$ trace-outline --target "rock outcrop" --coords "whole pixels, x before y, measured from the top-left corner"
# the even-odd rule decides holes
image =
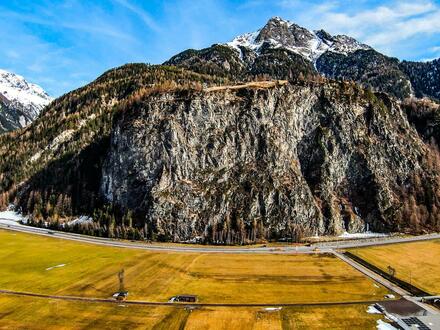
[[[259,237],[272,238],[319,234],[337,234],[364,230],[368,226],[369,230],[386,231],[411,229],[411,222],[396,217],[404,202],[401,190],[409,186],[411,177],[415,175],[422,179],[427,176],[425,159],[428,150],[396,103],[383,94],[373,94],[352,84],[340,83],[308,84],[263,88],[216,89],[212,91],[173,92],[146,96],[119,114],[112,129],[110,150],[104,164],[101,191],[107,201],[118,208],[133,210],[137,217],[144,218],[150,234],[156,238],[179,241],[201,236],[205,241],[225,243],[252,241]]]

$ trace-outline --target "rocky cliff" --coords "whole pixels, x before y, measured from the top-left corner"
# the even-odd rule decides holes
[[[411,221],[405,211],[410,202],[419,203],[422,195],[428,208],[438,205],[437,177],[428,161],[429,151],[407,120],[399,106],[385,95],[368,92],[352,84],[340,83],[311,83],[268,87],[262,83],[250,87],[209,89],[204,91],[170,92],[146,96],[132,103],[116,117],[111,136],[110,148],[102,170],[101,192],[107,201],[119,208],[133,210],[137,218],[145,219],[149,234],[154,238],[179,241],[200,237],[206,241],[222,243],[253,241],[259,238],[293,237],[305,234],[339,234],[344,231],[355,232],[368,228],[375,231],[416,230],[439,226],[438,214],[429,219]],[[428,189],[416,187],[413,177],[430,183]]]

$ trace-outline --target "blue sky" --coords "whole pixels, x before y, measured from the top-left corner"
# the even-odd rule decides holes
[[[0,0],[0,68],[21,74],[31,81],[40,85],[55,97],[90,82],[107,69],[130,62],[161,63],[173,55],[188,48],[203,48],[217,42],[225,42],[242,33],[258,30],[271,16],[280,16],[311,29],[324,29],[333,34],[348,34],[388,55],[410,60],[426,60],[440,57],[440,1],[394,1],[361,0],[357,1],[335,0],[322,1],[284,0],[172,0],[166,1],[146,0]]]

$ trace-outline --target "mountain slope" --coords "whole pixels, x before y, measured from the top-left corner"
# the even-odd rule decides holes
[[[422,71],[434,86],[433,66],[398,62],[346,36],[331,36],[323,31],[311,32],[276,18],[256,34],[234,41],[233,45],[217,45],[201,50],[189,50],[175,56],[163,66],[131,64],[108,71],[93,82],[52,102],[30,126],[0,136],[0,208],[12,203],[30,218],[31,225],[43,225],[46,220],[53,227],[101,236],[181,241],[195,239],[210,243],[232,244],[287,237],[298,239],[304,235],[340,234],[344,231],[356,232],[364,229],[418,233],[440,229],[439,107],[430,100],[398,100],[417,92],[415,81]],[[81,215],[91,216],[94,221],[69,227],[66,223]],[[423,93],[436,92],[428,87]]]
[[[231,244],[283,237],[298,238],[305,234],[338,234],[344,231],[356,232],[368,227],[378,231],[420,231],[437,229],[439,225],[439,172],[435,154],[410,126],[400,105],[382,94],[374,94],[351,83],[300,81],[289,84],[259,82],[246,86],[206,88],[227,83],[223,78],[210,77],[171,67],[152,67],[144,65],[128,65],[108,72],[94,82],[53,102],[33,124],[21,131],[0,136],[0,201],[5,207],[10,200],[37,224],[44,220],[58,226],[67,219],[85,214],[92,215],[94,223],[69,229],[95,235],[180,241],[198,238],[206,242]]]
[[[278,17],[274,17],[268,21],[262,29],[252,33],[248,33],[237,37],[232,41],[226,44],[240,52],[243,48],[250,49],[256,53],[260,53],[263,47],[278,48],[282,48],[300,55],[312,62],[326,52],[332,52],[346,55],[354,52],[358,50],[368,50],[372,48],[360,43],[354,39],[344,35],[332,36],[323,30],[316,31],[312,32],[291,22],[282,19]]]
[[[141,93],[157,93],[162,90],[181,88],[189,88],[203,84],[221,84],[222,80],[170,67],[155,67],[142,64],[130,64],[107,72],[92,83],[65,95],[51,103],[35,121],[24,129],[0,135],[0,191],[3,195],[0,199],[0,207],[7,206],[8,201],[15,202],[27,214],[33,214],[36,219],[50,219],[84,213],[92,213],[94,206],[99,206],[100,163],[105,155],[111,129],[113,112],[117,110],[120,103],[131,97],[135,99]]]
[[[235,38],[231,42],[221,45],[215,45],[200,51],[194,50],[186,51],[171,58],[166,64],[178,65],[199,72],[208,72],[211,67],[216,67],[215,74],[231,76],[243,80],[251,80],[258,76],[264,75],[279,79],[293,79],[303,76],[323,75],[329,78],[351,80],[378,91],[385,92],[399,99],[405,99],[413,96],[439,99],[440,87],[440,60],[425,63],[405,62],[384,55],[348,36],[343,35],[333,36],[323,30],[315,31],[310,31],[291,22],[276,17],[269,20],[263,28],[255,32],[242,35]],[[222,49],[221,55],[217,54],[219,49]]]
[[[24,127],[29,124],[38,116],[42,109],[46,106],[53,100],[40,86],[33,84],[27,82],[23,77],[0,69],[0,133]]]
[[[337,79],[344,79],[351,80],[380,91],[385,92],[400,99],[404,99],[410,97],[413,92],[411,81],[407,75],[401,70],[399,60],[385,56],[374,50],[359,50],[348,55],[346,55],[330,52],[324,54],[317,60],[316,65],[318,71],[325,76]]]
[[[419,98],[424,97],[431,97],[437,100],[440,100],[440,59],[427,62],[412,62],[404,61],[400,63],[400,67],[403,72],[408,76],[415,92],[415,96]]]
[[[406,219],[412,198],[419,204],[422,196],[431,207],[439,203],[437,194],[425,199],[433,189],[438,193],[438,175],[426,160],[430,152],[409,124],[399,106],[383,95],[375,95],[348,84],[324,83],[261,88],[217,89],[213,91],[186,93],[167,93],[145,98],[119,115],[112,133],[110,154],[104,163],[102,191],[107,200],[118,208],[133,210],[135,217],[145,218],[151,235],[162,239],[179,241],[199,237],[206,241],[227,243],[248,241],[255,235],[260,238],[294,237],[300,233],[321,235],[363,231],[368,223],[370,229],[378,231],[402,231],[420,228],[438,228],[438,214],[411,222]],[[426,182],[426,188],[416,186],[414,179]]]

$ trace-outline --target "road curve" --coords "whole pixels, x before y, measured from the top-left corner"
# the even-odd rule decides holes
[[[250,254],[300,254],[331,253],[336,249],[343,249],[392,244],[440,239],[440,234],[433,234],[410,237],[387,237],[370,239],[366,240],[364,239],[321,243],[317,243],[310,246],[259,247],[235,247],[205,246],[186,246],[158,245],[140,242],[130,242],[84,235],[28,226],[6,219],[0,218],[0,229],[10,230],[49,237],[91,244],[114,247],[163,252],[202,253]]]

